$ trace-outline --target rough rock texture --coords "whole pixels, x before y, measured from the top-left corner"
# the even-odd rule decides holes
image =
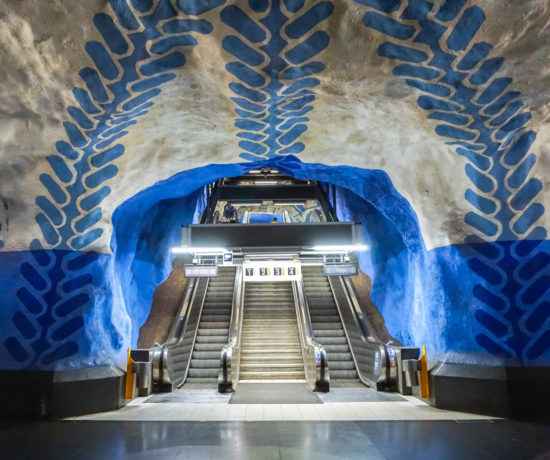
[[[93,366],[123,361],[126,347],[136,345],[139,330],[149,314],[154,290],[170,274],[169,245],[177,240],[177,226],[191,222],[200,209],[198,190],[207,182],[270,162],[291,174],[337,185],[345,202],[341,214],[362,221],[371,250],[360,256],[362,268],[372,280],[372,298],[384,317],[389,333],[405,344],[426,344],[438,359],[454,362],[550,363],[550,244],[548,240],[550,191],[550,62],[550,0],[113,0],[73,1],[4,0],[0,5],[0,290],[0,363],[3,368],[60,368]]]
[[[389,343],[391,342],[396,345],[403,345],[398,340],[391,336],[387,330],[384,319],[372,301],[370,295],[372,286],[371,279],[364,273],[360,269],[358,276],[351,277],[352,282],[356,291],[357,297],[362,310],[366,315],[369,322],[373,329],[373,334],[385,343]]]
[[[150,348],[154,346],[155,342],[161,344],[165,342],[170,332],[175,319],[180,309],[188,282],[183,273],[183,267],[175,262],[173,265],[173,270],[168,277],[166,281],[159,285],[154,294],[150,313],[146,321],[140,329],[137,344],[138,348]]]

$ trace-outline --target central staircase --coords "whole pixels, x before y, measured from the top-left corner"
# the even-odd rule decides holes
[[[244,312],[241,345],[240,380],[304,380],[305,378],[292,286],[291,282],[246,282],[245,289]]]

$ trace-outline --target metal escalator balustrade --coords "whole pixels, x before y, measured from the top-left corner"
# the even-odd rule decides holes
[[[245,287],[244,310],[241,344],[240,380],[284,380],[305,379],[304,368],[296,316],[296,311],[292,286],[291,282],[246,282]]]
[[[227,343],[235,279],[235,267],[219,268],[219,277],[210,279],[195,340],[186,384],[206,384],[217,385],[221,351],[223,346]]]
[[[358,376],[351,352],[328,279],[324,276],[322,267],[312,266],[302,266],[303,283],[308,304],[313,331],[316,340],[324,346],[327,356],[332,384],[344,384],[350,382],[359,382]]]

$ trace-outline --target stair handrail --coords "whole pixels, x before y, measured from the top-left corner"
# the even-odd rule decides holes
[[[305,368],[306,380],[314,389],[314,391],[323,392],[328,392],[330,387],[330,380],[327,356],[324,347],[314,339],[313,330],[306,296],[304,294],[304,288],[302,279],[300,278],[292,283],[297,313],[298,327],[301,342]]]
[[[223,346],[220,357],[220,362],[218,376],[218,391],[221,393],[233,392],[239,377],[240,363],[241,333],[243,320],[244,298],[244,286],[242,265],[238,265],[236,270],[231,312],[231,317],[228,334],[228,340],[227,344]]]

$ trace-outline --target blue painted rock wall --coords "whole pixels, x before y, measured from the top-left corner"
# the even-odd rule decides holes
[[[495,3],[490,1],[360,0],[327,1],[303,0],[124,0],[44,3],[30,8],[26,2],[6,0],[0,26],[0,43],[6,58],[0,85],[0,105],[7,116],[0,138],[0,365],[1,369],[70,368],[122,363],[149,311],[153,291],[171,269],[168,249],[178,239],[179,225],[191,222],[201,210],[201,186],[220,177],[239,174],[261,164],[273,164],[289,174],[337,185],[340,216],[362,221],[370,250],[360,255],[361,267],[373,278],[373,300],[384,315],[389,331],[407,344],[426,344],[432,357],[452,362],[550,364],[550,250],[548,241],[549,155],[547,57],[550,53],[549,1]]]

